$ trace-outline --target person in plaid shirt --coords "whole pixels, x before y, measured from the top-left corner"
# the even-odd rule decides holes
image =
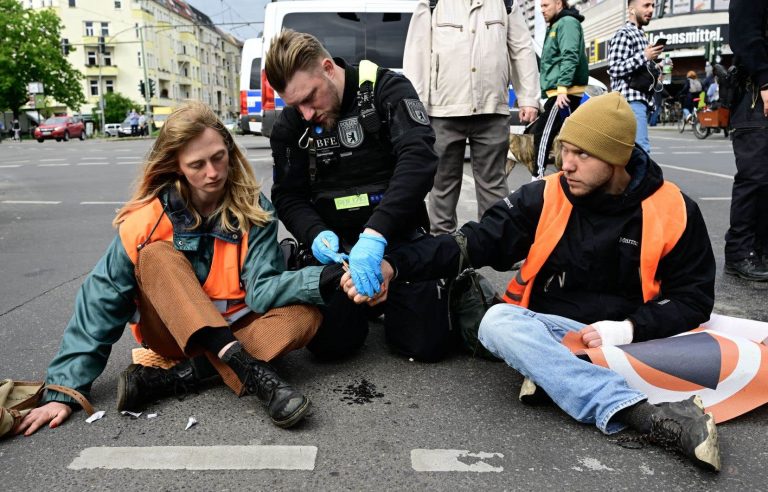
[[[653,63],[663,50],[663,46],[650,46],[642,28],[648,25],[653,15],[655,4],[654,0],[628,0],[628,21],[615,34],[609,44],[609,66],[608,73],[611,79],[611,90],[616,91],[623,95],[629,103],[636,117],[637,122],[636,143],[650,154],[650,147],[647,124],[648,110],[653,107],[653,95],[652,90],[646,94],[629,87],[632,74],[644,65]]]

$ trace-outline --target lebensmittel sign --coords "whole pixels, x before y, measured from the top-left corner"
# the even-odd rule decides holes
[[[667,38],[667,48],[689,48],[700,47],[711,41],[728,44],[728,24],[719,24],[721,25],[695,26],[680,28],[665,29],[656,31],[648,31],[649,43],[654,44],[657,38]]]

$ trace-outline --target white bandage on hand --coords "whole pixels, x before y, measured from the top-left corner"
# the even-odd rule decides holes
[[[628,344],[632,342],[633,338],[633,324],[629,319],[622,321],[601,321],[590,324],[599,333],[603,346],[612,346]]]

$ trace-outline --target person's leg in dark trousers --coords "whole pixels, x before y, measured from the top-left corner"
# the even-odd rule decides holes
[[[727,263],[734,263],[745,259],[762,246],[755,235],[764,234],[765,224],[760,224],[761,219],[765,220],[768,204],[764,200],[767,194],[768,184],[768,129],[740,129],[733,131],[733,146],[736,162],[737,173],[734,177],[730,214],[730,226],[725,237],[725,259]]]
[[[412,283],[394,281],[390,284],[386,302],[384,323],[387,343],[396,353],[425,362],[435,362],[445,357],[451,344],[449,327],[447,293],[437,280]]]
[[[446,118],[432,117],[432,124],[436,137],[434,149],[439,159],[438,168],[435,176],[433,188],[430,193],[428,206],[432,234],[455,232],[457,225],[456,209],[460,195],[462,184],[463,167],[469,117],[450,117]]]
[[[555,106],[556,97],[551,97],[545,103],[544,110],[535,123],[533,128],[536,163],[532,172],[532,176],[540,179],[544,177],[547,165],[554,140],[562,127],[564,120],[560,113],[560,109]],[[576,110],[580,104],[582,95],[569,95],[569,109],[568,114]]]
[[[506,156],[509,149],[509,142],[510,128],[508,115],[489,114],[470,117],[469,132],[470,151],[477,203],[477,215],[479,220],[487,209],[510,193],[505,170]]]
[[[306,347],[320,360],[333,360],[348,356],[360,349],[368,335],[368,306],[355,304],[340,290],[335,293],[332,299],[324,306],[320,308],[323,316],[323,320],[316,334]]]

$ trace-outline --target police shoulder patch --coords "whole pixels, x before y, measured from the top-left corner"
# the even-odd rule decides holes
[[[347,118],[338,122],[338,133],[340,141],[346,148],[357,148],[363,143],[364,133],[358,117],[354,115],[354,117]]]
[[[417,123],[424,125],[429,125],[430,123],[426,110],[423,104],[420,100],[416,99],[408,99],[407,97],[404,101],[409,115],[411,119]]]

